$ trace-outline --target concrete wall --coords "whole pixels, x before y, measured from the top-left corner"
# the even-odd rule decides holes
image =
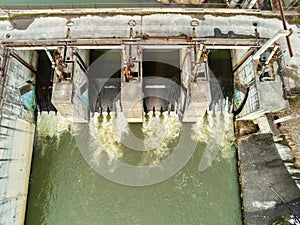
[[[244,107],[240,114],[237,117],[238,119],[247,120],[257,119],[258,118],[266,113],[274,112],[278,112],[285,109],[289,107],[288,101],[284,99],[284,96],[282,87],[283,87],[280,76],[278,74],[279,70],[279,66],[277,62],[273,62],[274,73],[275,79],[272,81],[260,81],[258,76],[256,72],[256,67],[251,55],[243,64],[234,74],[235,78],[235,100],[240,104],[242,100],[240,96],[244,95],[238,91],[238,86],[250,87],[248,98]],[[234,63],[238,62],[242,57],[241,52],[234,54]]]
[[[74,63],[73,90],[73,94],[72,101],[75,106],[74,110],[76,111],[77,119],[74,118],[74,121],[82,122],[86,122],[88,118],[88,108],[85,108],[83,104],[83,100],[84,96],[83,95],[85,91],[86,91],[88,87],[88,83],[87,76],[84,72],[79,66],[78,63]],[[82,59],[85,61],[86,65],[89,65],[89,50],[80,49],[78,52]]]
[[[53,84],[52,97],[51,101],[59,113],[64,117],[74,122],[79,123],[88,121],[88,105],[84,106],[83,101],[83,93],[87,90],[88,86],[88,82],[87,77],[84,71],[80,67],[76,60],[76,57],[72,53],[71,48],[66,55],[69,55],[71,60],[75,60],[73,64],[73,76],[71,80],[67,80],[59,82],[56,81],[56,78],[54,78],[55,82]],[[78,53],[88,66],[89,56],[89,50],[80,50]]]
[[[256,80],[255,68],[253,63],[252,61],[252,57],[249,57],[243,64],[234,74],[235,78],[234,83],[235,81],[235,101],[238,101],[238,105],[243,101],[244,95],[238,92],[238,86],[245,86],[243,87],[249,86],[250,88],[249,95],[246,103],[243,109],[237,118],[242,119],[250,119],[253,117],[257,118],[257,117],[261,116],[264,112],[260,111],[260,108],[257,88],[255,80]],[[235,61],[238,62],[243,56],[243,51],[242,53],[240,49],[236,51],[240,51],[235,54]],[[235,64],[234,62],[233,65]]]
[[[0,208],[0,225],[23,224],[24,222],[28,188],[28,182],[29,178],[34,138],[35,125],[34,124],[34,112],[27,110],[21,102],[21,97],[19,88],[29,80],[35,85],[35,74],[33,73],[15,59],[11,57],[6,65],[6,72],[0,81],[4,86],[4,99],[0,113],[0,197],[1,201]],[[29,63],[35,68],[37,67],[38,56],[36,52],[32,51],[17,51],[16,53]],[[4,82],[5,77],[7,77],[7,81]]]

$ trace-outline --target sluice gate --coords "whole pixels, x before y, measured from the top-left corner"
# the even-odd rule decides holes
[[[195,122],[204,115],[211,101],[209,74],[206,49],[204,45],[198,44],[192,46],[166,45],[157,46],[153,45],[139,45],[135,43],[128,43],[113,49],[97,50],[100,56],[93,60],[87,71],[83,65],[83,61],[88,64],[89,58],[93,54],[86,50],[81,50],[81,54],[76,51],[77,57],[74,53],[74,50],[58,49],[54,54],[55,61],[52,66],[54,71],[53,76],[53,88],[51,101],[60,114],[76,122],[88,122],[88,109],[85,103],[88,91],[89,103],[89,108],[91,112],[108,113],[116,111],[116,104],[120,103],[120,107],[128,122],[138,123],[144,121],[144,115],[151,111],[159,113],[174,111],[178,114],[183,122]],[[60,55],[65,55],[64,60]]]

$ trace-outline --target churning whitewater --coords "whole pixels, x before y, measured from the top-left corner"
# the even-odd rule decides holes
[[[97,166],[100,161],[102,154],[107,154],[110,164],[115,160],[122,160],[126,148],[138,152],[141,156],[137,165],[142,166],[158,164],[169,156],[172,152],[180,135],[182,124],[178,115],[174,112],[153,113],[152,111],[144,115],[144,120],[140,128],[143,138],[138,138],[130,131],[130,127],[123,113],[119,111],[118,113],[111,112],[109,114],[105,112],[101,114],[95,113],[92,115],[88,125],[89,129],[90,144],[89,149],[91,162]],[[193,125],[191,133],[192,139],[199,143],[205,143],[206,147],[199,163],[199,171],[203,171],[209,167],[217,157],[219,152],[221,152],[220,156],[223,158],[234,157],[233,137],[233,116],[231,112],[232,106],[230,102],[226,99],[219,102],[210,107],[206,114]],[[37,132],[42,136],[56,137],[59,143],[60,134],[67,131],[72,131],[74,135],[78,129],[77,125],[59,115],[52,113],[49,114],[41,113],[38,118]],[[141,145],[134,149],[129,147],[124,139],[131,139],[136,143],[140,141]]]
[[[103,114],[96,113],[93,115],[89,125],[89,131],[91,139],[91,149],[94,149],[92,160],[95,161],[100,157],[102,152],[106,152],[110,160],[120,159],[123,155],[122,149],[123,139],[129,132],[129,125],[122,111],[117,113],[101,113]],[[170,152],[169,144],[179,137],[181,124],[178,115],[172,112],[169,115],[166,111],[163,114],[150,112],[146,115],[141,127],[141,131],[143,134],[143,145],[142,149],[134,149],[139,150],[144,154],[151,154],[152,164],[155,164],[166,157]],[[138,164],[143,164],[146,162],[141,162]],[[134,135],[131,132],[130,135]]]
[[[232,106],[230,102],[226,99],[219,102],[210,107],[205,116],[199,119],[192,127],[192,139],[198,142],[207,144],[199,165],[199,171],[203,171],[210,166],[220,151],[222,158],[233,157],[234,153],[233,142],[233,116],[231,112]],[[142,124],[140,132],[144,135],[142,140],[136,137],[132,137],[136,141],[141,141],[143,146],[139,147],[143,149],[133,149],[139,151],[142,155],[141,160],[137,165],[149,165],[157,164],[163,160],[172,153],[173,145],[177,141],[180,135],[182,124],[178,115],[174,112],[155,113],[150,112],[144,116],[144,120]],[[121,160],[124,153],[124,139],[135,134],[130,132],[130,128],[123,113],[119,112],[117,113],[95,113],[92,118],[89,124],[89,131],[91,140],[92,160],[97,163],[103,152],[107,154],[110,161],[117,160]]]

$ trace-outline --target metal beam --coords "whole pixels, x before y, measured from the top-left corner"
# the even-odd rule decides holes
[[[85,71],[87,71],[88,67],[82,58],[79,54],[77,50],[75,49],[71,50],[73,51],[73,53],[78,59],[83,67],[84,67]]]
[[[290,32],[286,30],[280,30],[271,38],[256,52],[253,57],[254,60],[258,60],[260,58],[261,54],[263,54],[270,46],[274,44],[274,42],[278,40],[280,37],[287,36],[291,33]]]
[[[282,1],[280,0],[279,1],[280,13],[283,25],[284,30],[288,30],[287,28],[286,21],[283,9]],[[286,36],[286,40],[290,56],[291,57],[293,57],[293,54],[291,44],[289,38],[289,36]]]
[[[257,0],[251,0],[250,3],[249,2],[246,8],[250,9],[254,8],[253,7],[257,2]]]
[[[249,58],[254,51],[256,49],[252,48],[242,57],[242,58],[233,68],[233,73],[237,71],[242,64]]]
[[[90,49],[95,49],[99,48],[104,49],[109,49],[113,46],[119,46],[123,44],[128,44],[133,43],[137,45],[143,45],[147,46],[152,45],[194,45],[196,42],[204,44],[208,48],[237,49],[253,47],[257,47],[257,42],[264,43],[267,39],[246,39],[214,38],[194,38],[190,40],[182,39],[171,39],[173,38],[166,39],[162,37],[161,39],[156,38],[152,39],[151,37],[148,39],[141,39],[134,41],[113,38],[101,39],[75,39],[71,42],[67,43],[69,47],[74,47]],[[9,48],[20,49],[25,50],[44,50],[45,46],[49,49],[55,49],[62,46],[61,41],[59,40],[28,40],[26,41],[2,42],[2,44]]]
[[[47,47],[45,47],[45,51],[48,57],[52,64],[53,65],[55,65],[55,62],[52,56]]]
[[[34,73],[36,74],[37,72],[33,66],[31,65],[16,53],[15,54],[14,50],[11,50],[10,53],[10,55],[18,61],[23,65]]]

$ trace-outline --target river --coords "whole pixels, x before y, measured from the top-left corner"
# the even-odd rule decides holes
[[[236,151],[233,144],[233,125],[231,114],[215,113],[210,111],[199,126],[182,124],[176,120],[176,115],[160,117],[153,116],[142,124],[131,124],[129,127],[134,134],[151,145],[151,138],[158,138],[167,134],[173,138],[167,138],[163,148],[159,148],[155,151],[143,152],[136,152],[115,143],[115,139],[117,130],[113,115],[99,117],[95,114],[90,123],[96,123],[94,142],[102,145],[102,150],[113,159],[117,158],[130,164],[143,165],[154,164],[163,160],[171,153],[178,142],[178,136],[194,137],[198,142],[191,158],[185,166],[168,179],[148,186],[136,186],[124,185],[108,180],[91,168],[81,153],[83,149],[78,147],[78,139],[74,138],[79,128],[71,124],[63,118],[52,113],[39,114],[37,126],[37,133],[31,172],[29,193],[26,217],[26,225],[74,225],[78,224],[97,225],[207,225],[215,224],[226,225],[242,225],[240,197],[237,168]],[[212,70],[222,87],[223,94],[231,98],[232,78],[229,74],[231,66],[229,62],[230,55],[228,50],[211,51],[209,59],[212,63]],[[98,160],[103,152],[93,151],[93,160]],[[210,166],[208,162],[212,154],[216,155]],[[203,162],[206,163],[204,169],[199,170]],[[212,149],[211,154],[204,154],[208,149]],[[216,137],[224,134],[223,138]],[[92,146],[86,145],[87,150]],[[217,142],[222,139],[222,143]],[[219,150],[215,151],[216,146]]]
[[[71,131],[61,124],[65,124],[64,119],[52,114],[39,116],[39,131],[43,133],[38,135],[33,159],[28,206],[26,220],[26,225],[44,225],[48,224],[71,225],[80,224],[99,225],[131,225],[135,224],[148,225],[180,225],[184,224],[191,225],[206,225],[217,224],[228,225],[241,224],[241,215],[236,163],[234,148],[230,148],[225,151],[234,151],[224,154],[220,151],[217,158],[210,167],[203,172],[199,172],[198,168],[201,157],[205,148],[205,144],[199,143],[191,159],[185,167],[166,181],[148,186],[138,187],[121,185],[107,180],[91,169],[81,155]],[[142,128],[137,125],[130,128],[137,132]],[[57,136],[57,129],[61,131]]]

